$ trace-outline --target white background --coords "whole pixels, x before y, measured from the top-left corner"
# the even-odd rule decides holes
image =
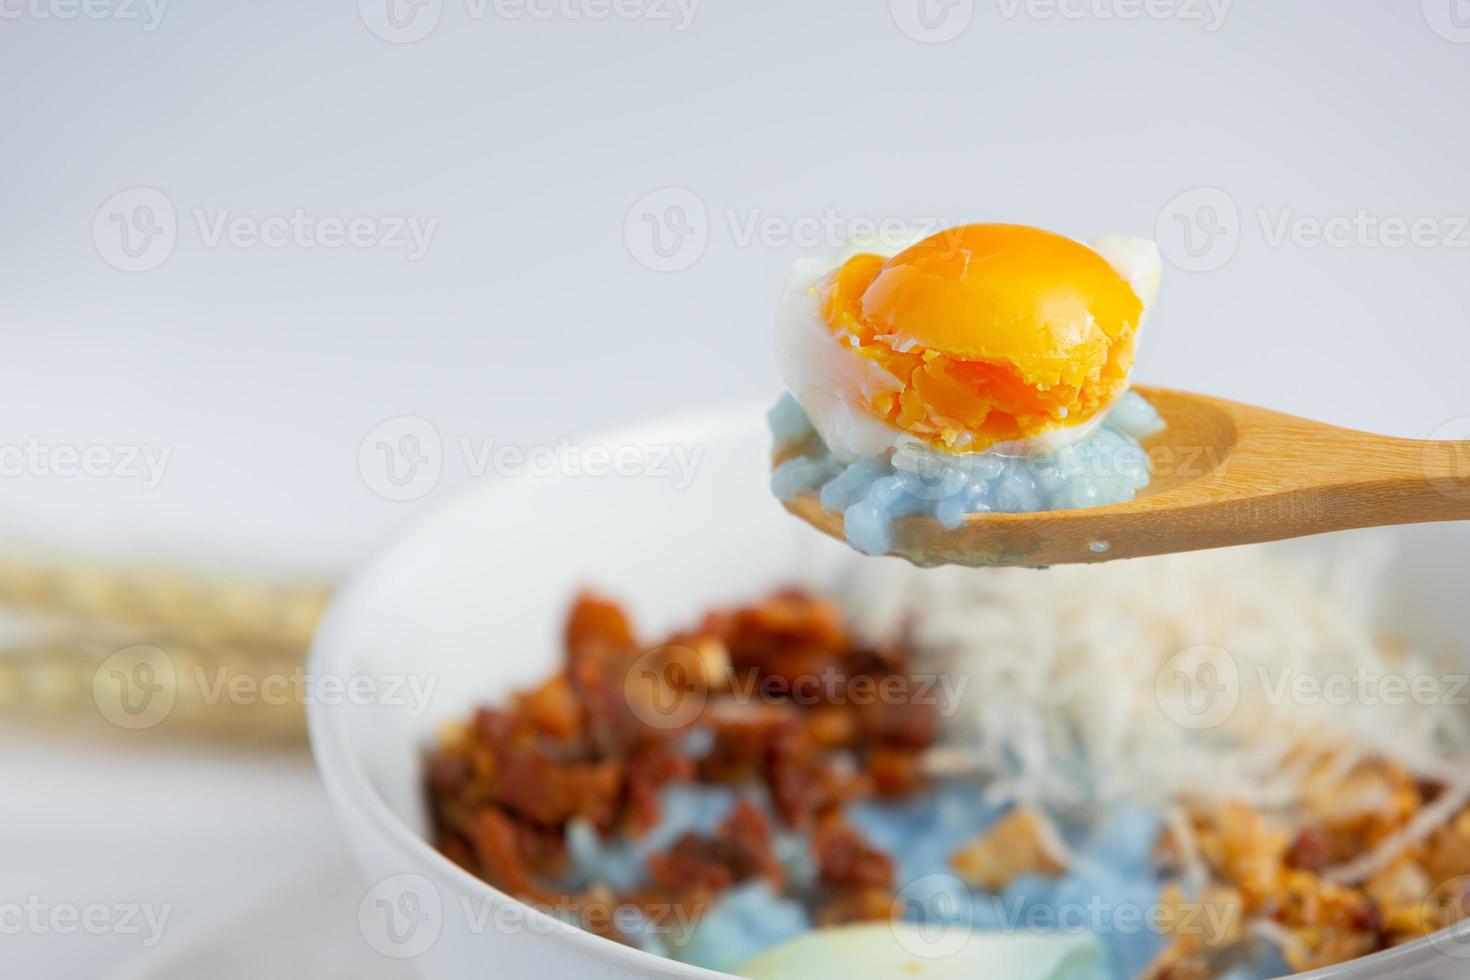
[[[912,38],[912,0],[703,0],[686,30],[654,17],[592,20],[559,0],[548,20],[443,0],[435,28],[413,44],[380,38],[384,0],[172,2],[159,23],[71,14],[70,0],[0,0],[0,321],[9,351],[0,363],[1,444],[169,448],[163,482],[26,475],[0,477],[0,526],[16,540],[132,555],[146,550],[204,563],[342,569],[468,477],[454,446],[459,437],[530,446],[620,422],[775,390],[770,317],[787,267],[804,249],[741,241],[747,222],[946,217],[1030,222],[1074,234],[1175,232],[1165,251],[1182,262],[1177,219],[1209,220],[1194,204],[1227,200],[1239,212],[1205,272],[1169,268],[1142,348],[1139,379],[1240,398],[1347,425],[1421,438],[1470,413],[1470,231],[1445,247],[1272,245],[1270,224],[1283,217],[1432,218],[1445,237],[1470,210],[1470,9],[1460,0],[1238,0],[1217,24],[1208,3],[1151,1],[1170,16],[1123,19],[1131,0],[1064,0],[1065,16],[1046,3],[956,0],[945,44]],[[200,800],[199,761],[111,761],[133,778],[106,780],[90,751],[6,748],[0,900],[27,888],[77,902],[169,895],[196,924],[277,873],[291,846],[332,835],[307,773],[257,760],[207,767],[233,790]],[[297,211],[315,217],[437,220],[426,255],[411,262],[402,250],[208,245],[195,213],[263,218]],[[358,467],[359,444],[382,421],[407,414],[430,420],[447,446],[441,480],[418,500],[394,503],[374,494]],[[139,186],[160,190],[176,214],[177,244],[155,270],[127,273],[109,264],[93,223],[112,196]],[[690,189],[707,219],[707,245],[683,271],[651,272],[638,202],[666,187]],[[100,969],[99,944],[0,937],[28,957],[24,976],[88,976]]]

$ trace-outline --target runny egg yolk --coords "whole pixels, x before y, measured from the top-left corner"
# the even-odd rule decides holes
[[[941,232],[890,258],[866,253],[851,258],[819,287],[823,315],[832,333],[897,377],[903,388],[874,395],[869,409],[880,419],[945,451],[972,452],[1088,422],[1122,395],[1127,386],[1143,304],[1135,290],[1097,251],[1071,239],[1033,227],[978,223]]]

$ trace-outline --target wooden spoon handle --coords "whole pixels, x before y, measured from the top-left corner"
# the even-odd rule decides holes
[[[1248,415],[1240,419],[1240,437],[1234,452],[1217,474],[1231,490],[1258,498],[1263,520],[1283,520],[1289,533],[1312,533],[1362,527],[1470,519],[1470,442],[1403,440],[1337,428],[1273,414],[1256,426]]]

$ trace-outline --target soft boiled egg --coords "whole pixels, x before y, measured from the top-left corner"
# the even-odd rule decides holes
[[[1152,241],[1122,236],[1102,237],[1090,245],[1038,228],[1008,224],[970,224],[934,234],[894,254],[865,249],[838,261],[799,264],[781,307],[777,344],[784,380],[835,458],[846,463],[917,443],[949,455],[993,451],[1016,454],[1055,449],[1085,438],[1128,388],[1138,332],[1155,299],[1161,274],[1160,252]]]

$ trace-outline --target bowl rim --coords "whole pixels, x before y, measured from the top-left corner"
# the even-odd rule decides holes
[[[556,918],[495,887],[451,861],[398,817],[374,788],[349,745],[344,717],[316,698],[306,705],[308,737],[314,762],[340,822],[351,812],[367,820],[375,833],[407,862],[406,871],[416,869],[446,877],[465,893],[516,905],[550,935],[592,958],[599,958],[639,974],[657,973],[700,980],[730,980],[731,974],[696,966],[608,940]],[[433,527],[451,522],[486,500],[503,501],[530,493],[538,486],[571,478],[557,473],[540,481],[500,479],[490,476],[469,480],[389,535],[344,577],[328,602],[311,641],[305,668],[314,675],[345,674],[351,651],[341,638],[378,577]],[[589,433],[584,440],[617,444],[688,439],[692,434],[713,443],[751,426],[753,418],[762,418],[774,399],[745,398],[686,413],[660,416]],[[1448,961],[1458,959],[1441,951],[1437,942],[1452,937],[1459,926],[1451,926],[1412,942],[1313,971],[1288,975],[1293,980],[1345,980],[1378,975],[1377,968],[1404,969],[1424,965],[1424,957],[1436,954]]]

